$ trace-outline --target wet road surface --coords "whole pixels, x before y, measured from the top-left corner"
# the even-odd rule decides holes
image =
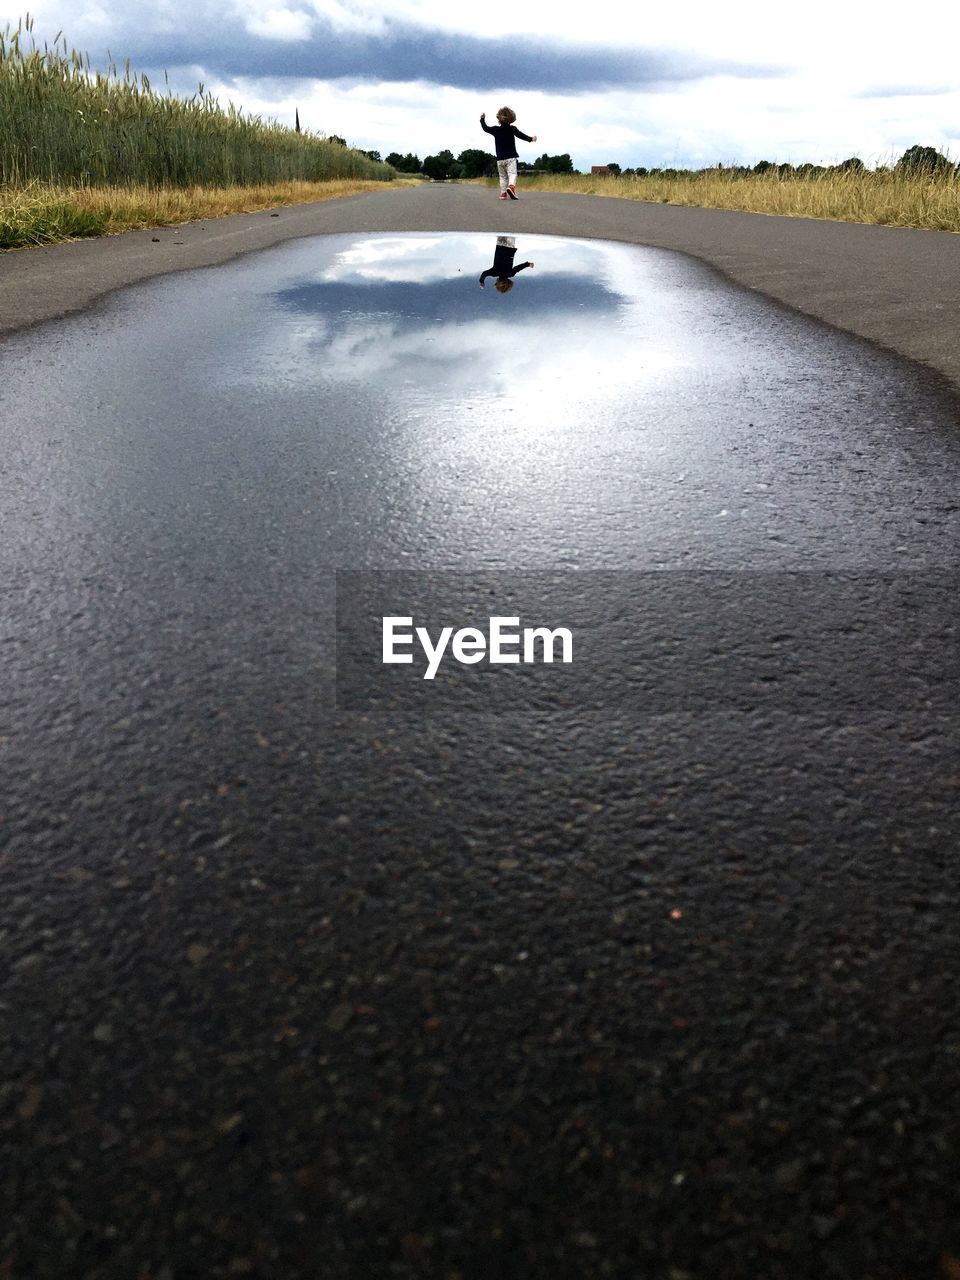
[[[0,1275],[172,1278],[197,1276],[922,1277],[960,1249],[957,843],[957,419],[955,403],[915,370],[740,290],[674,253],[516,232],[515,252],[492,233],[321,237],[123,292],[88,314],[9,339],[4,350],[0,466],[1,838]],[[408,610],[425,621],[471,623],[497,610],[573,626],[580,655],[566,671],[467,669],[432,686],[404,668],[402,684],[356,656],[379,612]]]
[[[294,238],[320,234],[476,232],[570,235],[665,248],[685,253],[713,266],[734,282],[925,365],[960,389],[960,306],[956,284],[960,268],[960,236],[951,233],[648,203],[614,198],[522,191],[522,201],[503,205],[490,188],[455,183],[427,183],[399,189],[393,184],[365,195],[34,249],[0,253],[0,334],[82,309],[111,291],[168,272],[214,265]]]

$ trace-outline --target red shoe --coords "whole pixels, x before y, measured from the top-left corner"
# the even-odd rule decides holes
[[[504,191],[500,193],[499,198],[500,200],[504,201],[508,199],[507,193],[508,192]]]
[[[518,200],[519,198],[516,193],[514,185],[509,185],[507,189],[508,194],[510,199],[514,200]]]

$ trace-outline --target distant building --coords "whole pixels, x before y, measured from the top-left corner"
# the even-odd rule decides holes
[[[606,165],[600,165],[598,166],[592,166],[591,170],[591,174],[609,174],[611,169]]]

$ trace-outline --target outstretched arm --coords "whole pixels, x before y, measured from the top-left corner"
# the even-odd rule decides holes
[[[523,133],[515,126],[513,128],[514,135],[527,142],[533,142],[537,140],[537,135],[530,136]]]
[[[483,130],[489,133],[493,133],[494,132],[493,128],[487,125],[485,118],[485,112],[481,113],[480,120],[481,126]]]

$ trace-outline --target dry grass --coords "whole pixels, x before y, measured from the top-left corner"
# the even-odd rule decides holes
[[[35,183],[23,188],[0,189],[0,250],[77,238],[113,234],[132,229],[174,225],[241,212],[249,212],[352,195],[384,187],[383,183],[367,180],[333,180],[322,182],[289,182],[260,186],[157,188],[144,185],[120,187],[64,187]],[[411,185],[399,178],[391,187]]]
[[[960,179],[952,174],[901,173],[893,170],[846,173],[829,172],[807,177],[769,174],[738,174],[721,169],[665,176],[656,174],[634,177],[571,175],[519,175],[526,189],[617,197],[642,201],[937,230],[960,231]]]

